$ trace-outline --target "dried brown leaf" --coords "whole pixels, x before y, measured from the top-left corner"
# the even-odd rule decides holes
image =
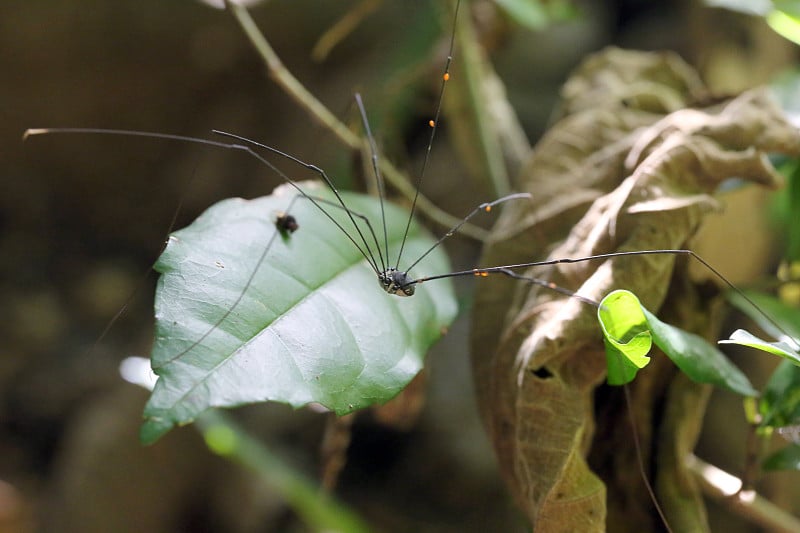
[[[707,214],[721,207],[713,195],[720,183],[733,176],[769,187],[779,186],[781,180],[765,156],[766,152],[800,153],[800,137],[762,90],[750,91],[722,104],[702,109],[675,109],[679,100],[687,107],[692,96],[703,92],[689,68],[673,56],[614,51],[592,58],[566,86],[572,97],[563,107],[573,113],[560,120],[535,148],[520,185],[535,194],[535,202],[506,209],[485,255],[487,265],[529,261],[542,258],[580,257],[611,252],[685,247]],[[615,502],[608,519],[616,531],[651,529],[653,520],[633,456],[629,433],[625,460],[598,458],[596,436],[617,432],[595,420],[597,388],[605,379],[605,355],[593,308],[578,300],[565,298],[537,287],[497,281],[479,286],[473,332],[473,362],[480,403],[506,479],[518,503],[538,531],[604,531],[606,526],[606,487],[588,465],[587,456],[607,475],[628,484],[629,494],[617,495],[618,486],[609,489],[608,500]],[[535,269],[530,273],[597,301],[616,287],[634,291],[647,308],[677,317],[684,327],[706,333],[711,326],[703,302],[674,272],[676,257],[655,254]],[[648,459],[654,432],[652,407],[665,395],[673,372],[669,363],[658,362],[633,387],[636,409],[633,413]],[[686,513],[700,532],[705,526],[701,509]],[[678,448],[684,450],[692,445],[696,432],[686,431]],[[655,114],[653,94],[670,94],[657,100],[670,115]],[[593,109],[586,103],[584,92],[592,93],[597,104]],[[701,506],[690,492],[680,497]],[[669,292],[671,304],[661,309]],[[620,442],[609,446],[619,452]],[[609,79],[629,82],[608,84]]]

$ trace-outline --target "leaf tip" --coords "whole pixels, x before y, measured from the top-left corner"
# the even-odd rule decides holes
[[[146,417],[140,429],[139,437],[142,445],[147,446],[154,444],[174,426],[173,422],[160,417]]]

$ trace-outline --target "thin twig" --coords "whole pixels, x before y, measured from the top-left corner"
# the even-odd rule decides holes
[[[252,18],[246,8],[238,4],[225,0],[228,9],[266,65],[270,76],[279,86],[317,121],[331,132],[342,143],[351,150],[361,150],[362,146],[360,138],[353,133],[288,71]],[[380,168],[387,181],[404,197],[410,199],[414,197],[415,190],[405,175],[385,159],[380,159]],[[417,206],[430,220],[448,229],[456,224],[461,220],[440,209],[428,199],[420,195],[417,201]],[[483,242],[488,236],[487,230],[471,225],[466,225],[461,228],[460,233]]]
[[[694,455],[687,457],[686,466],[696,477],[704,493],[716,501],[727,507],[732,511],[752,522],[771,531],[778,532],[795,533],[800,531],[800,519],[794,516],[751,490],[741,490],[742,484],[741,480],[730,474],[714,466],[703,461]]]
[[[357,26],[362,23],[365,18],[372,13],[380,6],[381,0],[363,0],[351,9],[339,20],[319,38],[312,50],[311,56],[315,61],[320,62],[325,60],[333,48],[354,31]]]

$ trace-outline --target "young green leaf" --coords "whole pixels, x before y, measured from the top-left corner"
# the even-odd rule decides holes
[[[632,381],[639,369],[644,368],[649,362],[648,354],[652,346],[652,338],[639,302],[633,294],[627,291],[614,291],[605,298],[598,310],[598,318],[604,333],[609,385],[620,385]]]
[[[710,383],[747,396],[755,396],[757,393],[744,375],[718,350],[702,338],[660,321],[657,317],[644,308],[634,294],[628,291],[613,291],[601,301],[598,315],[606,340],[606,346],[610,344],[627,357],[629,353],[618,347],[634,345],[640,350],[634,351],[635,357],[625,366],[628,370],[638,368],[646,355],[640,352],[646,345],[645,338],[652,337],[652,341],[685,373],[695,382]],[[635,374],[619,373],[609,364],[609,384],[628,383]],[[625,332],[628,337],[615,337],[608,334],[617,331]],[[610,353],[606,352],[608,361],[618,357],[618,352]]]
[[[162,273],[156,293],[156,338],[151,361],[158,380],[145,409],[141,440],[151,444],[176,424],[185,424],[210,407],[230,407],[262,401],[276,401],[299,407],[315,401],[340,414],[387,401],[401,391],[422,366],[425,353],[455,317],[456,306],[449,281],[427,284],[409,299],[388,295],[380,287],[374,270],[342,232],[309,201],[300,198],[290,209],[301,227],[296,233],[283,235],[275,228],[276,215],[287,208],[295,192],[284,186],[269,196],[253,200],[229,199],[214,205],[190,226],[172,235],[155,269]],[[386,205],[389,245],[395,259],[408,215],[396,206]],[[380,206],[376,199],[356,194],[343,194],[348,207],[379,222]],[[403,257],[417,257],[434,242],[417,225],[412,226]],[[447,259],[440,248],[413,270],[419,275],[449,272]],[[343,209],[326,207],[333,217],[354,235],[352,225]],[[303,184],[308,193],[333,199],[328,191]],[[365,223],[358,223],[374,248]],[[379,226],[374,228],[382,245],[383,229]],[[258,268],[248,288],[248,278]]]

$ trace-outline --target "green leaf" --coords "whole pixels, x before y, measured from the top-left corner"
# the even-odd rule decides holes
[[[763,340],[745,330],[739,329],[732,333],[728,340],[721,340],[717,342],[720,344],[735,344],[753,348],[785,358],[797,365],[800,365],[800,356],[791,345],[781,341],[771,343]]]
[[[644,357],[640,350],[647,344],[642,340],[645,336],[643,332],[647,331],[656,345],[685,373],[694,381],[713,384],[747,396],[755,396],[757,393],[744,375],[717,349],[702,338],[696,335],[662,322],[645,308],[641,304],[631,291],[614,291],[604,298],[600,305],[598,316],[605,335],[607,345],[610,343],[628,358],[628,353],[618,347],[634,344],[639,351],[633,351],[636,356],[626,368],[637,370]],[[634,378],[628,374],[622,373],[613,374],[610,366],[608,381],[613,384],[626,383]],[[607,332],[618,330],[625,331],[632,342],[625,342],[625,338],[609,338]],[[607,360],[618,356],[607,352]],[[614,324],[623,324],[619,328]]]
[[[791,444],[774,453],[762,461],[762,468],[769,471],[782,470],[800,470],[800,444]]]
[[[785,11],[780,9],[775,9],[768,14],[765,19],[768,24],[775,32],[796,44],[800,44],[800,21],[796,12],[796,8],[794,7]]]
[[[604,333],[609,384],[618,385],[632,381],[639,369],[644,368],[649,362],[648,354],[652,346],[652,339],[645,318],[638,300],[633,294],[627,291],[614,291],[605,298],[598,309],[598,318]]]
[[[800,423],[800,368],[788,361],[783,361],[775,370],[764,388],[759,404],[759,411],[762,416],[760,427],[784,427]]]
[[[743,373],[728,360],[726,356],[715,347],[699,336],[662,322],[647,310],[642,308],[653,331],[654,341],[676,365],[694,381],[702,383],[709,383],[746,396],[756,396],[757,392]]]
[[[380,286],[375,273],[346,236],[309,201],[300,199],[290,208],[301,228],[293,234],[282,236],[273,224],[277,214],[287,208],[296,193],[284,186],[269,196],[253,200],[229,199],[212,206],[190,226],[173,234],[155,269],[162,273],[156,293],[156,338],[150,363],[159,378],[145,409],[141,438],[145,443],[153,443],[176,424],[187,424],[210,407],[231,407],[255,402],[276,401],[299,407],[315,401],[340,414],[387,401],[399,393],[421,368],[426,351],[455,317],[456,305],[448,279],[418,287],[415,296],[406,298],[387,294]],[[385,206],[393,262],[396,258],[408,215],[394,205]],[[380,219],[380,206],[374,198],[353,194],[343,194],[348,207],[369,217],[375,225]],[[407,265],[434,242],[414,223],[403,253]],[[438,249],[412,270],[413,275],[436,274],[450,271],[444,251]],[[268,245],[268,250],[243,298],[218,327],[214,327],[234,305]],[[334,218],[354,233],[343,209],[329,208]],[[326,190],[303,184],[311,194],[332,198]],[[376,225],[382,243],[383,230]]]

